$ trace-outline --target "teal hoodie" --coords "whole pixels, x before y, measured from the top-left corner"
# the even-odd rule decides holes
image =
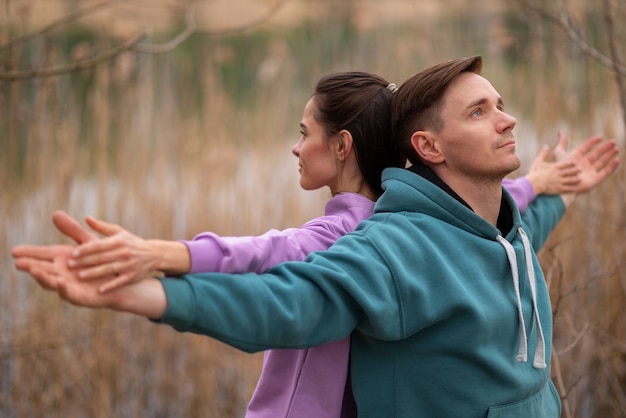
[[[549,295],[536,254],[566,210],[560,197],[541,196],[530,205],[522,218],[509,193],[503,191],[503,213],[512,220],[512,229],[501,232],[445,190],[409,170],[390,168],[383,173],[384,193],[377,202],[374,215],[361,223],[357,230],[339,239],[329,250],[313,253],[303,262],[282,263],[263,274],[232,275],[216,273],[188,275],[178,279],[162,279],[169,305],[161,321],[181,330],[207,335],[249,352],[273,348],[301,348],[341,339],[352,333],[351,370],[352,385],[360,417],[559,417],[560,401],[549,377],[552,327]]]

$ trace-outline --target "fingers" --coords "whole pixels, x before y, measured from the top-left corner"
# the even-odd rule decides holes
[[[94,284],[75,281],[70,278],[61,277],[58,279],[57,292],[60,298],[67,301],[72,304],[78,306],[94,308],[110,307],[112,299],[110,297],[101,295],[98,291],[99,282]]]
[[[100,233],[107,236],[107,238],[105,238],[89,242],[79,246],[74,253],[74,257],[83,257],[87,255],[114,250],[119,244],[120,240],[122,241],[126,238],[119,236],[121,235],[128,236],[129,234],[125,229],[119,226],[95,219],[95,218],[89,216],[86,217],[86,221],[91,228]],[[93,260],[87,260],[81,259],[79,265],[92,265],[94,264]],[[111,260],[110,256],[108,259],[100,259],[99,262],[106,262]]]
[[[613,159],[603,166],[601,169],[597,170],[598,176],[598,182],[600,182],[612,174],[619,166],[620,162],[618,158],[613,158]]]
[[[619,150],[615,141],[605,141],[605,142],[588,151],[586,155],[589,160],[593,165],[596,170],[601,170],[613,161],[618,154]]]
[[[100,220],[94,218],[88,215],[85,219],[88,225],[94,230],[104,235],[109,236],[113,235],[124,230],[121,226],[113,224]]]
[[[98,237],[83,227],[80,223],[63,211],[58,210],[53,213],[52,219],[54,224],[61,233],[74,240],[76,243],[80,244],[99,239]]]
[[[116,234],[115,236],[101,239],[84,244],[76,247],[72,255],[76,260],[78,266],[90,266],[108,262],[115,260],[115,259],[121,255],[114,251],[118,247],[120,239]]]
[[[563,132],[559,131],[557,135],[557,143],[553,151],[554,158],[558,161],[564,161],[570,159],[567,152],[568,142],[568,138]]]
[[[556,162],[554,163],[555,167],[561,174],[566,175],[570,175],[579,173],[582,170],[576,160],[567,159],[569,160]]]
[[[73,250],[73,246],[61,245],[42,246],[24,245],[18,245],[13,247],[11,253],[14,258],[18,258],[23,257],[51,261],[54,257],[61,256],[68,256]]]
[[[84,268],[84,264],[80,264],[82,268],[78,271],[78,275],[81,280],[96,280],[119,275],[125,271],[125,264],[114,258],[110,261],[95,262],[88,268]],[[77,261],[73,259],[68,262],[70,266],[75,269],[77,268]]]
[[[48,290],[56,290],[57,286],[57,273],[53,262],[23,257],[15,260],[15,265],[17,269],[28,273],[37,281],[40,286]]]
[[[598,135],[595,135],[588,138],[570,152],[570,155],[574,157],[579,156],[584,156],[594,149],[597,145],[603,141],[602,137]]]
[[[121,274],[114,279],[102,285],[98,288],[99,293],[103,294],[110,291],[114,290],[130,282],[131,276],[125,274]]]
[[[47,246],[18,245],[13,247],[11,253],[14,258],[26,257],[30,258],[47,259],[51,260],[53,257],[54,250]]]

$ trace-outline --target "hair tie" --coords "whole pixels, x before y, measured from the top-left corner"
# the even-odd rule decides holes
[[[386,88],[390,90],[393,93],[395,93],[398,89],[395,83],[389,83]]]

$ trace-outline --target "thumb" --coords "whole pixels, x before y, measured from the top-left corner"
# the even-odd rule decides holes
[[[88,225],[94,230],[106,236],[110,236],[115,234],[124,230],[123,228],[118,225],[110,223],[100,220],[94,218],[88,215],[85,219]]]
[[[548,158],[550,151],[550,150],[549,146],[545,145],[543,145],[539,153],[535,158],[533,162],[534,163],[543,162]]]
[[[567,159],[568,138],[563,132],[559,131],[557,138],[557,143],[555,147],[553,152],[555,157],[557,161],[562,161]]]
[[[53,213],[52,218],[53,222],[59,231],[79,244],[81,244],[98,239],[98,237],[83,227],[80,223],[63,211],[58,210]]]

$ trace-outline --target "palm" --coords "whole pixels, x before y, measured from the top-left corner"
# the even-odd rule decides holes
[[[108,307],[110,302],[110,297],[100,295],[98,289],[101,285],[103,281],[88,281],[80,280],[75,272],[68,268],[67,263],[67,258],[59,255],[55,257],[53,262],[57,277],[56,284],[56,288],[61,298],[77,306],[100,307]]]
[[[579,176],[580,181],[576,188],[576,193],[582,193],[587,192],[595,187],[615,171],[619,165],[618,152],[617,143],[613,140],[603,140],[598,136],[594,136],[587,139],[580,145],[568,153],[566,151],[567,140],[564,136],[560,135],[558,144],[554,151],[554,154],[557,160],[571,159],[575,161],[581,170]]]
[[[581,169],[580,178],[580,182],[577,188],[578,193],[586,192],[595,187],[616,170],[619,164],[617,157],[618,150],[615,141],[605,141],[595,146],[590,146],[587,141],[580,146],[576,148],[570,153],[570,157],[579,164]]]

